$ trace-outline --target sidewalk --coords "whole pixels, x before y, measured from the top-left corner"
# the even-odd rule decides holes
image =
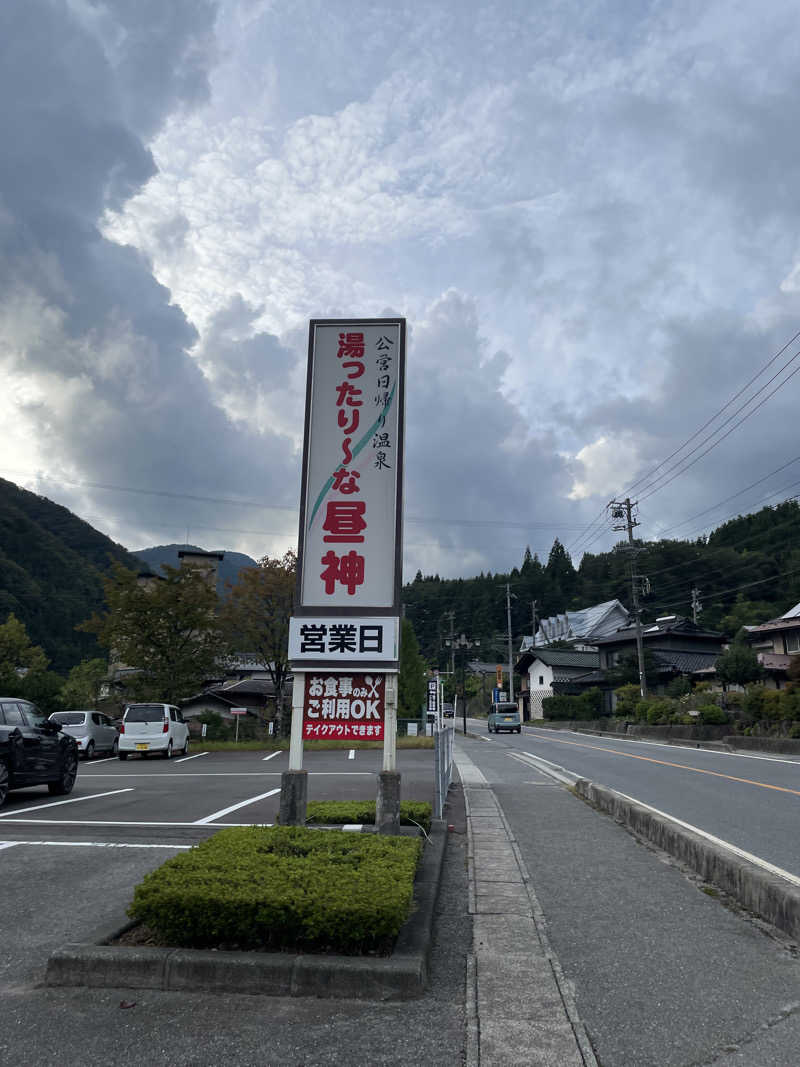
[[[468,825],[469,910],[473,917],[473,951],[467,971],[467,1067],[505,1067],[514,1063],[540,1067],[593,1067],[597,1063],[557,960],[548,943],[541,912],[523,859],[488,781],[463,750],[456,750],[456,762],[463,786]]]

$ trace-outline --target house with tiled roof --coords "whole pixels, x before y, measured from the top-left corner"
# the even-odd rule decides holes
[[[536,633],[533,637],[523,637],[520,651],[524,652],[532,648],[545,648],[556,642],[566,642],[576,649],[591,651],[595,638],[616,632],[619,628],[627,625],[631,619],[629,613],[619,600],[615,599],[577,610],[542,618],[539,622]]]
[[[800,603],[783,615],[757,626],[745,627],[747,641],[757,654],[758,660],[765,672],[765,684],[771,687],[780,688],[785,684],[787,674],[793,658],[800,656]]]
[[[520,653],[514,670],[521,678],[520,696],[522,700],[524,720],[543,719],[543,700],[552,695],[560,684],[569,683],[597,669],[599,665],[599,652],[571,649],[529,648]]]

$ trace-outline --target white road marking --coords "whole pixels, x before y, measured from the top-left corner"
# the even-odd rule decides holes
[[[281,772],[263,771],[265,772],[178,772],[174,773],[168,772],[157,773],[151,772],[127,772],[115,774],[102,773],[91,777],[96,778],[105,777],[117,780],[125,777],[134,779],[148,777],[158,778],[171,777],[186,779],[193,777],[208,777],[212,776],[235,777],[254,777],[281,776]],[[309,776],[374,776],[374,772],[358,772],[334,771],[330,772],[308,771]]]
[[[180,763],[193,759],[208,755],[208,752],[201,752],[193,755],[187,756],[174,760],[175,764]]]
[[[348,759],[350,760],[354,760],[355,756],[355,749],[350,749],[348,755]]]
[[[46,809],[56,806],[101,798],[126,792],[133,791],[133,787],[125,788],[108,792],[86,796],[75,797],[65,800],[57,801],[22,809],[26,813]],[[5,818],[17,812],[13,810],[8,812],[0,814],[0,818]]]
[[[115,756],[111,756],[100,759],[91,760],[91,764],[86,765],[87,767],[96,765],[105,762],[112,760],[115,760],[119,757]]]
[[[147,828],[148,827],[197,828],[198,823],[186,822],[159,822],[91,820],[76,820],[16,818],[9,818],[6,823],[13,824],[30,824],[38,826],[43,825],[95,827],[99,826]],[[256,825],[272,826],[270,823],[239,823],[228,822],[224,823],[214,823],[215,827],[238,827]]]
[[[196,820],[195,825],[202,825],[214,822],[215,820],[241,808],[252,804],[272,796],[280,792],[280,788],[276,788],[266,793],[258,795],[220,810],[202,819]]]
[[[27,840],[26,841],[0,842],[0,849],[10,847],[14,845],[37,845],[57,847],[85,847],[108,848],[133,848],[187,850],[192,848],[192,845],[167,844],[135,843],[101,842],[87,841],[51,841]]]
[[[267,761],[272,759],[281,754],[282,750],[278,750],[267,755],[268,756],[263,757],[263,761]]]
[[[621,735],[617,737],[604,735],[586,734],[579,731],[544,731],[537,733],[533,733],[534,728],[529,727],[525,730],[535,738],[540,738],[544,740],[554,740],[553,735],[562,732],[567,732],[573,735],[577,734],[579,737],[593,740],[606,741],[613,743],[619,741],[629,744],[637,744],[676,750],[685,750],[697,753],[702,752],[712,755],[737,758],[744,758],[800,766],[800,761],[776,756],[770,756],[741,752],[728,752],[715,749],[699,748],[695,745],[688,743],[684,745],[662,743],[650,740],[645,740]]]
[[[741,858],[753,863],[769,873],[779,876],[789,881],[796,886],[800,887],[800,877],[774,865],[765,860],[734,845],[692,824],[685,822],[642,801],[623,793],[617,791],[619,795],[676,824],[733,853]]]

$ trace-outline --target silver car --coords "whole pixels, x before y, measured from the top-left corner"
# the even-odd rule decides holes
[[[88,760],[97,753],[106,752],[114,756],[118,754],[119,736],[118,729],[107,715],[93,710],[71,711],[51,713],[50,719],[60,724],[63,732],[75,738],[79,752]]]

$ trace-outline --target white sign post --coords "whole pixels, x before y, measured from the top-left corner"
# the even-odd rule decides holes
[[[295,615],[290,623],[289,658],[294,678],[289,768],[282,778],[280,821],[285,824],[304,823],[307,782],[302,768],[304,726],[329,727],[355,718],[360,710],[348,691],[354,676],[363,679],[367,689],[380,674],[383,697],[383,770],[379,778],[376,824],[387,833],[399,829],[399,777],[396,773],[397,672],[399,667],[399,625],[402,572],[402,493],[405,359],[405,319],[314,320],[310,321],[297,583]]]
[[[247,708],[230,708],[230,713],[236,717],[235,722],[236,722],[235,731],[235,743],[238,743],[239,721],[239,717],[247,714]]]

